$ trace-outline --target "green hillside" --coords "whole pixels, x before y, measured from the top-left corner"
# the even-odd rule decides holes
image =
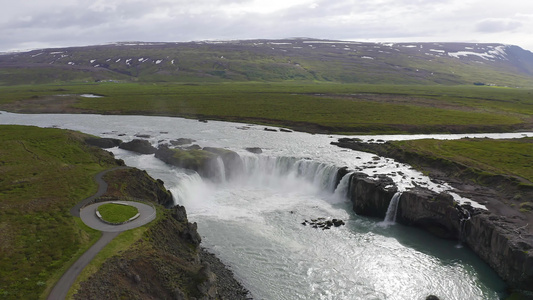
[[[436,43],[387,44],[304,39],[285,40],[258,40],[215,42],[164,43],[121,43],[106,45],[70,48],[46,49],[20,53],[9,53],[0,56],[0,84],[5,85],[69,82],[119,81],[162,82],[299,81],[386,84],[486,84],[502,86],[533,86],[533,53],[517,47],[498,44]]]
[[[73,218],[70,212],[70,208],[96,191],[97,187],[92,178],[96,173],[115,165],[115,160],[110,154],[85,144],[84,139],[87,135],[70,131],[23,126],[0,126],[0,290],[0,299],[39,299],[45,290],[49,290],[70,264],[78,258],[101,234],[87,227],[77,218]]]

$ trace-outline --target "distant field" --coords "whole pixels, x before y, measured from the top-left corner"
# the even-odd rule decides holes
[[[527,89],[466,86],[421,86],[308,83],[284,82],[277,83],[168,84],[110,83],[22,86],[0,87],[0,109],[19,112],[91,112],[109,114],[159,115],[247,122],[282,126],[313,132],[358,134],[363,133],[475,132],[502,131],[533,128],[533,90]],[[87,93],[102,95],[102,98],[83,98],[78,95]]]
[[[442,140],[427,139],[425,140],[401,141],[392,142],[395,146],[409,152],[415,152],[420,154],[444,159],[459,163],[466,166],[494,174],[509,175],[521,178],[529,182],[533,182],[533,138],[521,138],[523,139],[503,140],[478,139]]]

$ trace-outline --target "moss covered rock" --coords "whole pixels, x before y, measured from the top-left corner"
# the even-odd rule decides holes
[[[216,162],[218,155],[214,153],[203,150],[192,150],[172,149],[165,146],[160,146],[158,150],[155,152],[155,156],[168,164],[182,168],[195,171],[200,174],[200,176],[207,178],[212,178],[218,175],[216,170],[217,162]]]

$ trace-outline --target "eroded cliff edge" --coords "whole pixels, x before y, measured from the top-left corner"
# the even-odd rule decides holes
[[[516,218],[514,214],[505,214],[500,210],[497,214],[493,211],[474,208],[469,205],[459,205],[448,193],[438,193],[422,188],[415,188],[402,193],[397,212],[397,223],[420,227],[440,237],[460,240],[470,248],[481,258],[491,266],[509,285],[513,289],[518,290],[533,291],[533,235],[526,221]],[[373,179],[361,173],[353,173],[350,183],[349,197],[353,204],[353,209],[357,214],[381,218],[385,216],[389,203],[397,190],[387,178]],[[395,158],[402,162],[410,163],[414,162],[405,159],[405,155],[415,157],[413,153],[398,155],[388,152],[386,146],[372,146],[362,143],[344,143],[336,143],[337,145],[356,150],[375,153],[384,156]],[[489,201],[486,193],[484,198],[475,199]],[[441,162],[437,161],[433,166],[438,166]],[[494,197],[497,193],[487,194]],[[449,168],[458,168],[453,165]],[[504,177],[504,181],[510,180]]]
[[[247,299],[247,292],[234,278],[232,273],[217,258],[200,247],[201,239],[197,231],[197,225],[188,221],[185,208],[177,205],[165,210],[172,203],[172,195],[164,187],[163,182],[153,179],[144,171],[132,168],[109,172],[104,178],[109,186],[107,193],[102,198],[102,200],[132,198],[149,200],[159,206],[158,211],[159,216],[136,242],[125,251],[106,260],[96,273],[82,283],[74,298],[81,299]]]

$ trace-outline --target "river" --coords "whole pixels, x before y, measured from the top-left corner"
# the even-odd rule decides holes
[[[117,148],[111,149],[117,158],[125,159],[126,164],[146,170],[152,176],[163,180],[166,186],[174,195],[176,203],[185,206],[190,220],[197,223],[203,246],[215,254],[232,269],[237,277],[256,299],[423,299],[432,294],[445,299],[498,299],[505,294],[505,285],[491,269],[467,248],[453,241],[441,240],[417,229],[359,216],[353,213],[341,186],[335,191],[331,183],[331,175],[340,167],[357,168],[371,176],[385,174],[392,177],[401,190],[409,189],[415,182],[437,191],[450,190],[448,185],[433,183],[423,175],[406,165],[384,158],[365,153],[343,149],[330,145],[338,136],[290,132],[277,132],[265,131],[263,126],[211,121],[205,123],[187,119],[164,117],[51,114],[17,114],[0,112],[0,124],[13,124],[72,129],[103,137],[112,137],[128,141],[143,134],[154,146],[178,138],[193,138],[198,145],[226,148],[236,151],[244,161],[244,168],[231,178],[223,170],[216,180],[203,180],[196,173],[168,166],[151,155],[141,155]],[[302,225],[304,221],[318,218],[345,220],[346,225],[325,230]],[[533,133],[513,133],[509,134],[482,134],[492,138],[522,137]],[[360,138],[385,140],[416,138],[421,136],[376,136]],[[246,151],[245,147],[261,147],[263,154],[253,154]],[[459,138],[466,135],[432,135],[421,137],[442,138]]]

